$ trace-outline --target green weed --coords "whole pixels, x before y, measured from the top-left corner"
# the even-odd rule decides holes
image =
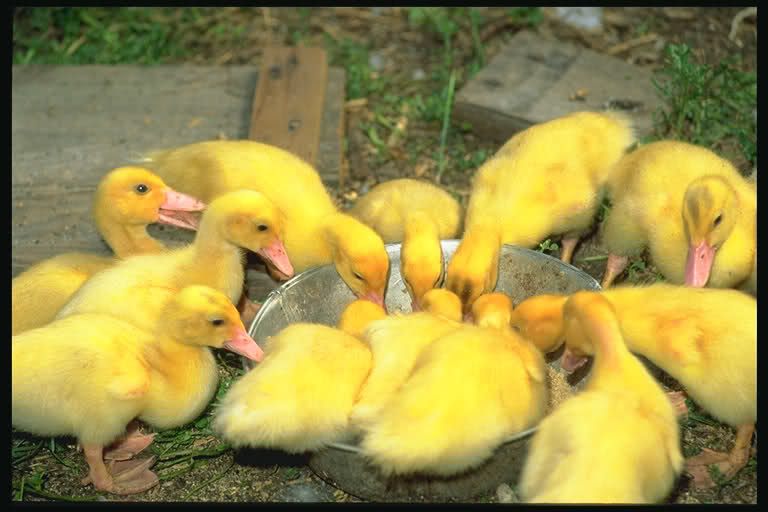
[[[756,124],[753,117],[756,106],[757,80],[755,72],[742,72],[733,67],[736,58],[729,58],[713,67],[696,63],[687,44],[670,44],[665,47],[665,59],[660,79],[651,79],[661,98],[667,103],[667,108],[658,110],[654,117],[657,138],[673,138],[712,148],[721,145],[725,139],[732,138],[738,142],[746,160],[756,166]]]
[[[559,248],[558,244],[553,242],[549,238],[540,243],[538,249],[535,250],[551,256],[558,256],[559,252]]]

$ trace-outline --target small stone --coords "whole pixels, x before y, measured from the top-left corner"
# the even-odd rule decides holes
[[[411,78],[414,80],[424,80],[426,77],[426,73],[421,69],[415,69],[412,73]]]
[[[499,503],[519,503],[520,501],[513,489],[506,483],[501,483],[498,487],[496,491],[496,496]]]
[[[558,18],[563,22],[574,27],[590,30],[599,30],[602,26],[603,11],[601,7],[556,7],[555,12]]]
[[[312,483],[300,483],[287,486],[278,492],[274,499],[280,502],[303,502],[307,503],[322,502],[331,502],[335,501],[331,495],[323,489]]]
[[[377,71],[381,71],[384,66],[384,60],[382,56],[377,54],[371,54],[369,57],[369,66],[372,70]]]

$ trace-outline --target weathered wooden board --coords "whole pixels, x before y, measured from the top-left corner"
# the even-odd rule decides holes
[[[253,96],[259,77],[256,67],[140,66],[14,66],[12,70],[12,210],[12,277],[39,260],[67,251],[90,251],[107,255],[111,253],[91,222],[90,204],[93,192],[100,178],[112,167],[138,163],[140,152],[217,138],[248,138]],[[341,161],[340,119],[343,108],[344,70],[330,68],[317,168],[327,184],[334,185],[338,178]],[[192,241],[193,233],[152,225],[149,232],[169,244]]]
[[[262,60],[263,79],[259,81],[254,96],[249,138],[285,149],[301,157],[312,165],[315,165],[319,142],[328,69],[326,51],[320,48],[298,47],[264,48]]]
[[[468,83],[457,93],[453,114],[456,120],[470,122],[478,135],[501,142],[506,140],[517,132],[533,124],[550,120],[576,111],[587,110],[602,110],[609,106],[624,109],[635,120],[639,135],[646,135],[652,130],[652,113],[663,104],[656,94],[649,72],[614,57],[606,56],[563,42],[546,40],[528,31],[521,31]],[[571,99],[579,90],[587,91],[583,101]]]

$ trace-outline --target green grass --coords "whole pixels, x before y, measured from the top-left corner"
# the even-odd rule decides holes
[[[713,67],[697,63],[689,46],[670,44],[665,47],[664,66],[660,73],[660,78],[651,81],[667,107],[655,113],[655,138],[673,138],[715,149],[719,148],[728,139],[736,140],[745,159],[753,165],[757,165],[756,144],[756,125],[752,114],[756,106],[757,81],[755,72],[743,72],[736,69],[737,58],[729,58]]]

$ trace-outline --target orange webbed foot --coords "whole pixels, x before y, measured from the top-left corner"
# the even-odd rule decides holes
[[[155,434],[145,435],[141,432],[139,422],[133,421],[128,425],[126,434],[121,438],[111,444],[109,448],[104,450],[104,460],[129,460],[148,447],[153,441]]]

